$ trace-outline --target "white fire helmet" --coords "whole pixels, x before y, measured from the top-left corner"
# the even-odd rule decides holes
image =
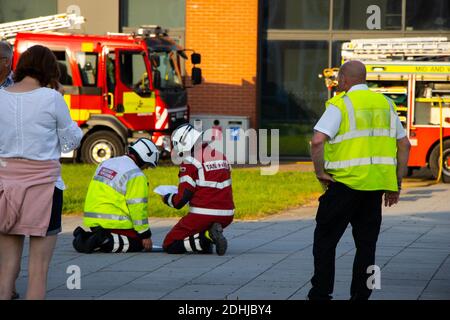
[[[202,136],[202,132],[197,130],[190,124],[183,124],[174,131],[172,135],[172,142],[174,150],[178,153],[189,152],[194,146],[198,140]]]
[[[159,159],[159,151],[156,146],[151,140],[145,138],[141,138],[131,144],[129,148],[131,153],[134,153],[139,159],[143,164],[148,164],[152,167],[156,167]]]

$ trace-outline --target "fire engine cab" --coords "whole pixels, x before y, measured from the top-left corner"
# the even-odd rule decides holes
[[[37,44],[43,45],[51,49],[57,58],[61,73],[60,83],[64,86],[65,92],[64,96],[72,117],[84,131],[84,136],[79,149],[76,153],[63,155],[88,163],[97,163],[124,153],[128,144],[140,137],[151,137],[157,146],[163,150],[170,152],[170,135],[176,127],[189,121],[189,109],[185,82],[184,62],[187,58],[186,51],[194,51],[181,48],[174,40],[169,37],[167,31],[158,26],[143,26],[132,33],[109,34],[102,36],[59,33],[42,33],[42,31],[68,27],[68,24],[61,25],[61,20],[67,22],[76,20],[72,15],[58,15],[0,25],[0,35],[14,43],[13,69],[17,64],[20,54],[30,47]],[[192,84],[201,84],[201,69],[195,67],[200,61],[200,55],[194,52],[191,56],[191,61],[194,66],[192,70]]]
[[[397,104],[397,111],[405,129],[412,146],[408,163],[409,173],[414,169],[426,166],[430,168],[433,175],[437,178],[441,175],[444,182],[450,183],[450,42],[444,36],[435,38],[403,38],[381,39],[359,39],[344,43],[342,47],[342,63],[351,60],[359,60],[366,65],[368,86],[371,90],[382,93],[391,98]],[[327,68],[323,73],[327,87],[331,90],[337,85],[337,76],[338,68]]]

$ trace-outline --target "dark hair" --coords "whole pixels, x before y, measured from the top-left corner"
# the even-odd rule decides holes
[[[60,76],[60,72],[58,66],[56,57],[51,50],[46,47],[40,45],[36,45],[29,48],[21,54],[16,68],[14,72],[14,81],[19,82],[28,76],[38,80],[41,86],[45,87],[49,86],[53,88],[57,88],[57,83]]]
[[[133,155],[137,166],[140,168],[141,168],[146,164],[142,159],[138,153],[132,148],[128,147],[128,153],[129,155]]]

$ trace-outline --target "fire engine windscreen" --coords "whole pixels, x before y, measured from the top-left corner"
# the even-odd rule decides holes
[[[183,88],[182,76],[180,62],[180,54],[175,50],[159,52],[152,52],[150,55],[152,59],[152,66],[153,70],[159,71],[161,76],[161,89],[166,89]]]

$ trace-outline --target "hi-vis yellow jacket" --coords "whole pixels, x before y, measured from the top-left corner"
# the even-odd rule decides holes
[[[84,224],[89,227],[95,227],[99,226],[108,229],[133,229],[145,238],[151,236],[148,220],[148,180],[142,171],[135,163],[132,159],[127,156],[122,156],[107,160],[99,165],[89,186],[85,202],[84,211]]]
[[[342,115],[342,119],[339,130],[336,136],[325,144],[325,170],[332,175],[335,180],[344,184],[355,190],[375,190],[398,191],[396,169],[397,161],[396,156],[397,152],[396,125],[396,108],[393,102],[381,94],[366,90],[356,90],[346,93],[341,93],[326,102],[327,107],[331,104],[339,108]]]

